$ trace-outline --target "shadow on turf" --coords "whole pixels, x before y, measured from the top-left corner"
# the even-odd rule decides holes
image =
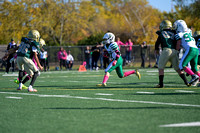
[[[78,107],[57,107],[53,108],[43,108],[45,109],[60,110],[100,110],[104,109],[109,110],[118,110],[129,109],[133,110],[140,109],[198,109],[199,111],[199,108],[179,107],[82,107],[84,108]]]

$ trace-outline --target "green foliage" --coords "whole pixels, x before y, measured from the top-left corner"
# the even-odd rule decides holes
[[[100,34],[92,35],[86,38],[79,41],[78,42],[77,44],[80,45],[94,45],[98,42],[101,42],[103,37],[104,33],[98,33]]]

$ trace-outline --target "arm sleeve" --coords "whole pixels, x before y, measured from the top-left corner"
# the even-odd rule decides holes
[[[155,46],[155,50],[159,50],[159,46],[161,43],[161,41],[160,36],[159,36],[156,41]]]

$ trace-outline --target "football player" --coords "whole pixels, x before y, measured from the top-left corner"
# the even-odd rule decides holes
[[[103,80],[101,84],[97,84],[97,86],[104,86],[102,87],[106,86],[107,80],[109,79],[110,73],[114,70],[116,70],[117,74],[119,78],[123,78],[128,76],[132,74],[136,74],[136,75],[140,80],[141,78],[141,76],[138,70],[134,70],[126,72],[123,73],[123,67],[122,69],[123,60],[121,56],[121,54],[119,48],[119,47],[115,41],[115,35],[113,33],[109,32],[105,34],[103,38],[103,42],[101,43],[103,43],[105,48],[108,52],[108,53],[112,60],[111,62],[105,70],[105,74]]]
[[[187,25],[184,20],[176,20],[178,21],[174,22],[173,26],[176,31],[177,35],[176,33],[175,37],[177,41],[176,49],[179,50],[181,46],[185,49],[185,52],[182,58],[181,59],[179,66],[180,69],[183,70],[187,73],[193,77],[189,83],[191,85],[197,86],[195,85],[198,83],[200,74],[198,71],[197,66],[199,51],[197,46],[196,45],[195,40],[192,36],[191,32],[188,29]],[[188,67],[187,66],[187,65],[190,61],[191,69]]]
[[[22,90],[22,85],[23,72],[24,70],[29,74],[32,79],[28,88],[28,91],[31,92],[37,92],[37,90],[33,88],[34,83],[36,79],[39,74],[39,70],[38,69],[32,60],[33,56],[40,70],[44,69],[43,68],[40,64],[39,60],[37,56],[37,52],[38,54],[40,50],[39,43],[40,33],[36,30],[32,30],[28,33],[27,37],[22,37],[21,42],[21,43],[17,52],[17,63],[19,70],[19,76],[18,74],[19,81],[19,88],[18,86],[17,90]]]
[[[23,77],[26,76],[22,82],[23,86],[22,84],[22,89],[27,89],[29,88],[24,85],[24,84],[31,79],[31,75],[28,75],[26,71],[23,71]],[[45,41],[41,38],[39,40],[40,49],[41,48],[45,45],[46,45]],[[36,61],[34,58],[34,56],[32,59],[36,67],[38,68]],[[15,83],[19,84],[19,79],[15,79],[14,82]],[[15,57],[16,60],[17,56],[17,54]],[[40,76],[40,71],[39,74]],[[14,61],[14,58],[13,59]]]
[[[176,32],[171,29],[172,28],[172,24],[169,20],[165,20],[160,23],[160,30],[156,32],[158,35],[157,42],[156,40],[155,47],[155,53],[158,54],[159,54],[159,47],[161,44],[162,51],[159,60],[158,64],[159,76],[159,84],[155,87],[158,88],[163,88],[164,86],[163,79],[164,81],[164,69],[168,61],[170,61],[174,69],[179,75],[183,80],[186,85],[189,86],[189,85],[186,78],[184,73],[180,71],[178,64],[179,60],[177,55],[178,53],[178,51],[176,49],[175,38],[174,40],[175,33]]]
[[[199,51],[198,61],[198,65],[200,65],[200,31],[196,31],[193,36],[194,36],[194,38],[196,42],[196,46],[198,47]]]

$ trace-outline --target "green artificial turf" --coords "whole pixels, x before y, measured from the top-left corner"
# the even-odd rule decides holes
[[[140,72],[143,78],[140,80],[134,75],[121,79],[117,77],[116,73],[112,72],[107,84],[107,87],[96,87],[96,84],[101,83],[104,75],[104,70],[83,72],[73,71],[56,71],[42,72],[36,81],[34,88],[39,91],[35,93],[31,93],[26,90],[18,91],[15,89],[19,86],[13,82],[17,77],[17,72],[13,74],[7,75],[0,73],[0,132],[3,133],[55,133],[196,133],[200,132],[200,126],[166,127],[161,127],[161,125],[181,123],[200,122],[200,91],[198,87],[186,87],[181,79],[173,69],[166,69],[165,77],[164,79],[165,87],[160,89],[154,87],[158,82],[158,73],[157,69],[141,69]],[[24,85],[28,86],[30,81]],[[190,78],[191,77],[187,77],[189,82]]]

